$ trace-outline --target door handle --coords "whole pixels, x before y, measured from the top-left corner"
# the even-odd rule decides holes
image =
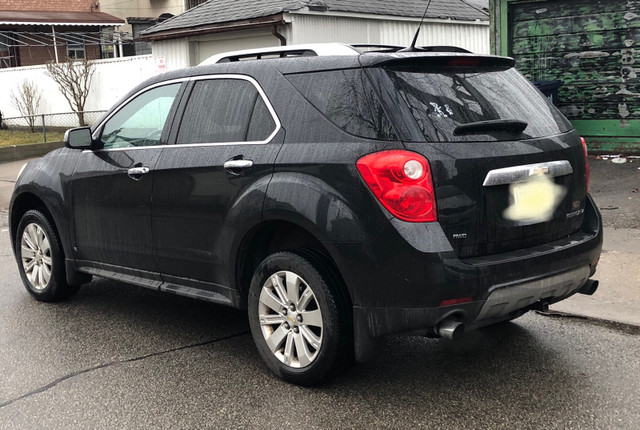
[[[140,175],[146,174],[151,170],[147,167],[146,166],[142,166],[138,167],[133,167],[127,170],[128,176],[135,180],[139,180],[140,179]]]
[[[230,170],[244,169],[249,168],[253,166],[253,161],[251,160],[239,159],[237,160],[230,160],[226,161],[223,165],[224,168]]]

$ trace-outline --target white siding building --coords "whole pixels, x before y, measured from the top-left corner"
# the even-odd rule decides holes
[[[375,0],[316,0],[306,1],[284,0],[210,0],[201,5],[142,32],[141,39],[152,41],[152,55],[162,58],[168,70],[196,65],[211,55],[227,51],[284,45],[321,42],[367,43],[408,46],[412,40],[428,1],[410,0],[383,1]],[[489,54],[489,25],[488,14],[477,6],[478,1],[452,0],[432,0],[426,15],[418,41],[418,46],[433,45],[458,46],[477,53]]]

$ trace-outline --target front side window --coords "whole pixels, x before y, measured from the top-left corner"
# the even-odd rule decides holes
[[[100,139],[104,149],[115,148],[145,146],[151,146],[160,144],[160,138],[172,105],[180,87],[181,83],[175,83],[154,88],[139,95],[130,101],[106,122]]]
[[[177,138],[177,144],[190,144],[236,142],[261,142],[267,140],[276,128],[276,124],[262,97],[255,86],[247,80],[223,78],[196,81],[185,110]]]

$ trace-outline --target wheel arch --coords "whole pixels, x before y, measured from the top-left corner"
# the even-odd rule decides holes
[[[351,306],[351,295],[347,285],[336,263],[332,250],[308,229],[295,222],[280,219],[266,221],[256,226],[245,234],[238,248],[235,264],[235,286],[242,300],[246,303],[251,279],[256,268],[267,256],[280,251],[294,251],[302,254],[315,263],[324,265],[323,269],[329,272],[340,291]]]
[[[23,215],[30,210],[40,210],[51,222],[57,236],[63,243],[59,230],[59,223],[51,210],[42,198],[32,191],[25,191],[18,194],[16,194],[12,200],[9,213],[9,224],[12,249],[14,248],[18,226]],[[64,249],[65,253],[66,255],[66,249]]]
[[[64,259],[65,268],[68,284],[81,284],[90,282],[90,276],[77,273],[72,258],[72,254],[71,245],[68,236],[61,234],[61,229],[65,229],[66,224],[61,224],[61,219],[46,201],[47,200],[31,190],[26,190],[13,195],[9,211],[9,222],[11,246],[15,256],[16,254],[15,244],[18,226],[23,215],[30,210],[39,210],[48,218],[54,231],[57,236],[61,246]]]

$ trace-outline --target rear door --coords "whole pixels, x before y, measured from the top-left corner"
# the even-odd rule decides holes
[[[166,282],[209,290],[228,285],[230,250],[244,224],[254,225],[260,221],[266,187],[273,171],[273,164],[284,137],[280,122],[262,89],[254,79],[241,75],[216,75],[196,78],[191,84],[189,97],[175,126],[175,145],[168,145],[156,164],[153,192],[153,231],[156,259]]]
[[[106,265],[132,268],[144,271],[158,272],[153,255],[151,223],[151,194],[155,166],[165,145],[168,130],[167,121],[181,87],[180,81],[166,84],[160,84],[141,92],[130,99],[106,121],[99,131],[100,149],[85,151],[81,154],[71,182],[73,206],[75,256],[81,266],[90,266],[113,270]]]
[[[512,60],[487,57],[468,57],[433,58],[396,63],[372,72],[378,81],[392,85],[405,103],[398,104],[403,117],[415,120],[412,125],[418,128],[417,137],[405,143],[407,148],[425,155],[431,164],[437,202],[439,221],[459,257],[471,257],[498,253],[543,244],[566,236],[579,229],[585,204],[586,190],[585,156],[579,138],[566,119],[525,78],[512,68]]]

